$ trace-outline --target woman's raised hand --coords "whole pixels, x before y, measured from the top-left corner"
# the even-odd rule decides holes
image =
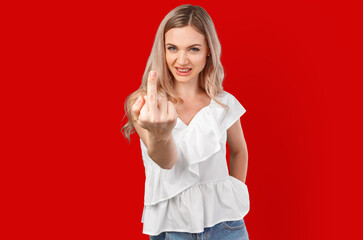
[[[170,101],[168,101],[166,95],[157,95],[157,80],[155,71],[150,71],[148,78],[147,91],[147,97],[144,99],[140,99],[133,105],[132,110],[133,115],[135,120],[140,127],[148,130],[150,138],[150,135],[155,139],[164,139],[170,137],[172,131],[176,123],[178,115],[175,108],[174,104]]]

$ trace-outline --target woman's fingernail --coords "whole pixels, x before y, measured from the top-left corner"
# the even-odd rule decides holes
[[[155,71],[151,71],[151,77],[155,77],[156,76],[156,72]]]

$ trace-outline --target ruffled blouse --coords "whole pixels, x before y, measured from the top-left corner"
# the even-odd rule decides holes
[[[241,117],[247,111],[234,96],[226,91],[222,91],[215,97],[221,102],[229,106],[228,111],[212,99],[209,105],[201,109],[187,126],[178,118],[172,134],[177,147],[178,159],[174,166],[170,169],[163,169],[152,160],[147,153],[147,148],[140,138],[141,149],[146,178],[145,183],[144,206],[142,218],[144,234],[157,235],[166,231],[197,233],[203,232],[204,228],[211,227],[223,221],[241,220],[249,211],[249,196],[246,184],[238,179],[229,175],[226,157],[226,151],[227,129]]]

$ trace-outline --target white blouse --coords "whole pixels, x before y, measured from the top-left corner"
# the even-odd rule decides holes
[[[199,111],[188,125],[184,124],[179,118],[172,132],[178,151],[178,159],[172,169],[162,169],[148,156],[146,147],[140,138],[142,154],[146,177],[145,185],[144,206],[142,218],[144,234],[157,235],[165,231],[197,233],[203,232],[204,228],[211,227],[223,221],[232,221],[241,219],[249,212],[249,196],[247,186],[243,182],[229,174],[226,158],[226,149],[227,129],[241,117],[246,111],[236,98],[225,90],[215,97],[229,107],[228,111],[212,99],[209,105]]]

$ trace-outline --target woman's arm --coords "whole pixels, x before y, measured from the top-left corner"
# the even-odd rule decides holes
[[[178,158],[177,148],[173,138],[172,132],[177,120],[177,113],[173,103],[167,99],[166,95],[158,95],[157,88],[156,72],[152,71],[149,74],[147,89],[147,96],[141,97],[140,95],[138,99],[132,106],[131,115],[132,115],[132,119],[135,129],[147,148],[148,154],[152,160],[162,168],[165,169],[172,169]]]
[[[136,131],[144,143],[148,151],[148,154],[152,160],[162,168],[165,169],[171,169],[174,165],[176,163],[178,154],[176,145],[172,133],[168,136],[162,137],[153,135],[146,130],[142,128],[134,121],[134,126]]]
[[[248,154],[247,147],[242,128],[240,121],[240,118],[227,130],[227,140],[230,150],[230,175],[244,182],[246,181],[248,162]]]

